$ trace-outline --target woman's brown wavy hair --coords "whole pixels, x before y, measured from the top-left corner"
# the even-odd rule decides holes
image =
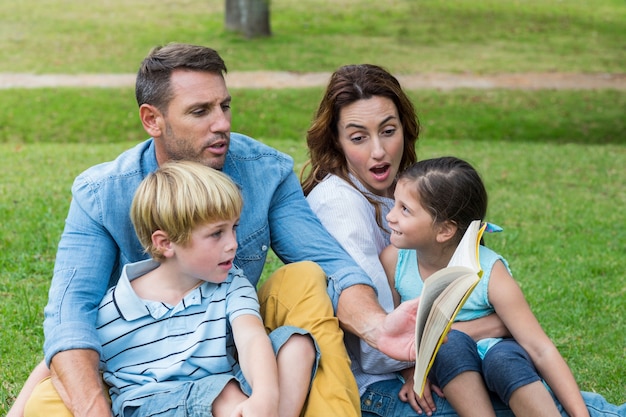
[[[399,169],[399,173],[417,160],[415,145],[418,139],[420,126],[413,104],[401,87],[397,79],[382,67],[368,64],[342,66],[333,73],[307,134],[307,144],[310,158],[301,173],[302,188],[306,196],[329,174],[336,175],[355,186],[350,179],[346,159],[338,141],[338,123],[341,109],[359,100],[375,97],[385,97],[391,100],[396,106],[403,129],[404,139],[404,147]],[[364,194],[365,198],[375,207],[377,223],[382,228],[382,223],[380,206],[369,196]],[[305,178],[305,171],[309,172]]]

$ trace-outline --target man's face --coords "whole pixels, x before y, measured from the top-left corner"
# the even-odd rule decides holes
[[[189,160],[198,162],[216,169],[222,169],[230,139],[231,115],[230,107],[231,97],[227,89],[224,79],[221,75],[207,72],[184,70],[175,70],[171,76],[171,90],[173,95],[166,112],[160,114],[157,121],[161,135],[155,136],[157,159],[160,164],[168,160]]]

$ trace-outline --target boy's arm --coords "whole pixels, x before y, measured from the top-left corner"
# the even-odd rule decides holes
[[[270,340],[267,335],[261,320],[253,315],[245,314],[237,317],[233,320],[232,327],[235,344],[237,349],[239,362],[244,376],[252,388],[252,393],[250,400],[254,405],[250,404],[250,409],[254,411],[255,415],[278,415],[279,390],[277,365],[276,358]]]

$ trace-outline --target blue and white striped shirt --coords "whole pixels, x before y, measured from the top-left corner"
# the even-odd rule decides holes
[[[181,381],[197,380],[210,375],[225,374],[234,375],[238,367],[231,327],[232,320],[243,314],[251,314],[260,318],[259,305],[255,289],[245,277],[240,269],[234,267],[229,274],[227,280],[220,284],[205,282],[189,293],[175,306],[139,298],[130,285],[130,281],[158,267],[159,263],[152,260],[145,260],[125,266],[117,286],[109,290],[102,301],[98,310],[97,330],[102,346],[101,366],[104,372],[104,379],[110,387],[114,413],[118,416],[122,403],[130,400],[135,406],[147,395],[171,390]]]

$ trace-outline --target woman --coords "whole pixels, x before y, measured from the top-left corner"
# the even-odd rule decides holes
[[[385,217],[393,205],[393,194],[397,174],[416,161],[415,145],[419,134],[419,122],[411,101],[394,76],[379,66],[365,64],[343,66],[333,74],[307,135],[310,158],[308,175],[303,179],[303,189],[309,203],[324,225],[368,274],[376,285],[380,304],[388,312],[395,307],[385,273],[378,255],[390,242]],[[435,398],[427,391],[422,398],[411,396],[397,401],[402,384],[397,372],[409,368],[413,364],[393,360],[351,334],[346,334],[346,345],[352,360],[352,368],[358,384],[363,415],[416,415],[449,409],[452,416],[456,414],[443,398]],[[506,332],[499,319],[494,316],[475,321],[469,334],[499,336]]]
[[[385,273],[378,259],[380,252],[390,243],[384,217],[393,205],[392,195],[397,173],[416,161],[415,145],[419,135],[419,125],[413,105],[395,78],[381,67],[366,64],[340,67],[332,76],[307,137],[310,159],[310,170],[303,182],[303,189],[309,203],[324,225],[368,274],[376,285],[380,304],[387,312],[395,308]],[[367,387],[379,381],[397,380],[395,372],[411,366],[410,363],[395,361],[371,347],[354,335],[346,333],[346,345],[352,360],[352,367],[362,398]]]
[[[386,276],[378,256],[391,240],[385,217],[393,206],[392,198],[397,174],[416,161],[415,146],[419,133],[419,123],[413,106],[397,80],[381,67],[366,64],[342,66],[332,75],[307,136],[310,157],[308,174],[303,176],[302,187],[309,203],[324,225],[365,271],[369,274],[377,288],[379,301],[382,307],[389,311],[393,309],[393,300]],[[427,415],[458,416],[447,401],[439,396],[433,396],[428,388],[421,399],[404,391],[403,398],[399,397],[403,384],[398,371],[410,369],[413,363],[399,362],[391,359],[350,334],[346,334],[346,345],[352,360],[352,368],[358,383],[363,417],[378,416],[400,416],[407,417]],[[508,331],[496,314],[469,322],[457,323],[453,326],[475,338],[509,336]],[[592,416],[619,416],[601,395],[583,392],[583,397]],[[492,397],[492,401],[497,417],[513,416],[512,411],[500,401]],[[559,403],[559,410],[564,413]]]

